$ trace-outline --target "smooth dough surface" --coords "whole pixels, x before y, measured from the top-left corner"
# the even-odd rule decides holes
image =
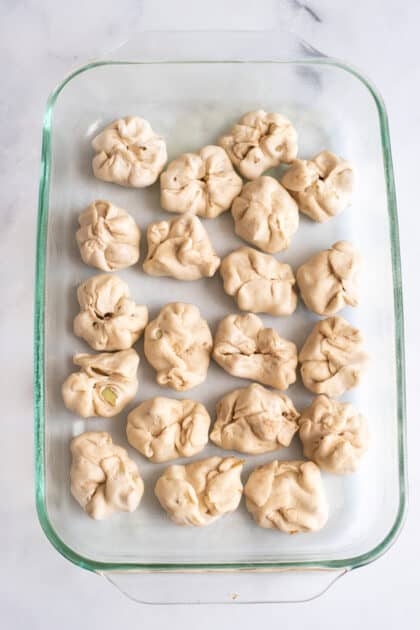
[[[216,420],[209,437],[217,446],[229,450],[234,450],[249,454],[259,454],[269,452],[284,447],[288,447],[298,429],[298,423],[299,415],[292,402],[286,395],[271,391],[258,384],[254,383],[245,388],[235,390],[227,394],[216,405]]]
[[[292,268],[288,264],[280,262],[271,255],[264,254],[250,247],[240,247],[229,254],[224,258],[220,267],[220,273],[223,279],[225,292],[229,295],[233,296],[240,310],[256,313],[266,313],[277,316],[290,315],[295,311],[297,304],[297,295],[294,288],[295,280]]]
[[[131,349],[113,353],[89,354],[78,354],[73,357],[74,364],[81,367],[81,371],[70,374],[63,384],[62,389],[63,400],[67,408],[84,418],[97,416],[110,417],[117,415],[134,398],[138,386],[137,373],[139,362],[139,357],[135,350]]]
[[[328,517],[328,505],[320,471],[315,463],[308,461],[273,461],[254,470],[249,477],[244,489],[247,509],[252,515],[259,526],[266,528],[272,528],[291,534],[302,532],[314,532],[319,530],[326,524]]]
[[[160,396],[143,402],[129,413],[127,423],[127,438],[129,443],[152,462],[163,462],[182,457],[190,457],[200,452],[206,445],[208,441],[208,433],[211,421],[208,413],[203,404],[188,399],[178,400]]]
[[[232,207],[232,214],[235,224],[235,231],[238,236],[267,253],[276,253],[288,248],[292,238],[298,228],[299,222],[299,214],[297,204],[284,187],[273,177],[262,176],[244,185],[241,193],[234,201]]]
[[[223,458],[215,456],[185,465],[174,465],[167,468],[157,482],[155,488],[155,493],[161,505],[175,523],[179,525],[205,526],[210,524],[222,516],[233,511],[238,507],[242,494],[243,487],[240,476],[244,462],[234,457]]]
[[[295,344],[283,338],[273,328],[265,328],[260,318],[252,313],[240,315],[228,315],[221,321],[217,329],[214,342],[213,358],[221,367],[234,376],[248,379],[283,390],[296,381],[297,351]]]
[[[144,485],[136,465],[128,456],[125,449],[113,443],[110,434],[103,432],[86,432],[74,438],[71,443],[72,464],[70,474],[72,495],[91,518],[101,520],[109,517],[115,512],[132,512],[137,509],[143,495]]]
[[[195,280],[205,277],[213,277],[220,264],[220,258],[216,255],[208,235],[202,223],[196,216],[188,214],[169,221],[154,222],[147,227],[148,254],[142,267],[146,273],[153,276],[167,276],[182,280]]]
[[[240,192],[242,188],[242,180],[235,172],[226,151],[222,147],[209,145],[204,147],[196,153],[184,153],[168,164],[167,168],[160,176],[161,194],[161,207],[171,212],[191,212],[205,218],[214,218],[230,208],[233,200]]]
[[[146,306],[137,304],[131,299],[128,285],[116,275],[100,274],[90,278],[78,287],[77,296],[81,310],[74,320],[73,329],[75,335],[82,338],[95,350],[111,351],[128,349],[139,339],[148,321],[148,310]]]

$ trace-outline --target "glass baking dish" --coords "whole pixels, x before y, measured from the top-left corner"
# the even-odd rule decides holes
[[[105,575],[135,599],[152,602],[209,602],[290,601],[307,599],[322,591],[341,574],[375,560],[390,547],[401,527],[406,506],[403,320],[397,213],[387,117],[381,97],[369,81],[349,66],[322,55],[290,33],[143,33],[108,58],[82,67],[65,79],[49,97],[44,119],[38,226],[35,317],[35,402],[36,500],[40,522],[48,538],[61,554],[80,566]],[[167,139],[169,157],[213,143],[244,112],[260,108],[284,113],[294,122],[299,134],[299,157],[309,157],[325,147],[355,162],[358,174],[357,196],[352,207],[326,224],[315,224],[301,215],[300,227],[289,249],[277,256],[295,268],[318,250],[344,238],[358,246],[364,260],[362,301],[358,309],[345,309],[342,314],[362,330],[371,359],[370,370],[359,387],[343,396],[367,416],[372,437],[370,448],[358,472],[345,478],[324,474],[331,512],[326,528],[315,534],[289,536],[256,527],[243,503],[235,513],[206,528],[180,528],[173,525],[159,507],[153,493],[154,483],[166,465],[151,464],[126,444],[125,416],[139,401],[159,394],[184,397],[156,385],[153,372],[143,357],[141,343],[137,344],[141,359],[138,396],[129,409],[114,419],[79,420],[64,408],[59,388],[72,368],[72,354],[90,349],[72,334],[72,320],[77,310],[76,286],[96,271],[82,264],[75,240],[78,213],[96,198],[107,198],[131,212],[143,230],[142,260],[145,254],[144,230],[149,222],[169,215],[160,209],[158,184],[143,190],[127,189],[95,180],[91,172],[91,139],[106,123],[127,114],[141,114]],[[88,519],[69,492],[70,438],[86,430],[107,430],[138,464],[147,488],[140,508],[133,514],[122,514],[100,523]],[[189,283],[149,277],[137,266],[119,273],[129,284],[136,301],[149,306],[151,319],[169,301],[179,300],[196,303],[214,331],[217,321],[236,308],[232,299],[225,295],[219,277]],[[186,395],[203,402],[214,417],[215,402],[229,390],[246,385],[212,364],[206,382]],[[300,306],[292,318],[262,316],[263,321],[300,346],[317,318]],[[242,244],[234,234],[230,212],[204,223],[220,256]],[[256,466],[275,457],[286,459],[302,457],[297,437],[290,448],[263,456],[247,457],[243,479]],[[299,381],[287,391],[299,410],[307,404],[311,397]],[[220,452],[212,445],[194,459]]]

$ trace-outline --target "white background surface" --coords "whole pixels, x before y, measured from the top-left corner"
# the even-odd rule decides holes
[[[282,2],[258,0],[165,1],[109,0],[77,2],[0,0],[0,121],[0,200],[2,265],[0,270],[2,350],[1,382],[2,412],[0,494],[0,623],[4,629],[100,628],[188,628],[239,627],[244,630],[266,623],[301,629],[320,626],[324,629],[392,629],[400,625],[409,630],[419,627],[420,605],[418,572],[420,499],[417,490],[420,479],[419,441],[420,425],[414,411],[420,384],[417,356],[420,339],[418,321],[418,234],[420,223],[417,195],[420,118],[420,71],[415,47],[420,17],[420,4],[413,0],[354,0],[350,3],[333,0],[311,0],[306,4],[293,0]],[[409,516],[399,540],[385,556],[373,564],[344,577],[324,597],[307,604],[259,607],[142,607],[127,600],[101,578],[77,568],[60,557],[45,538],[36,519],[33,497],[32,383],[32,314],[34,249],[42,114],[48,93],[72,68],[115,47],[137,29],[272,29],[286,17],[293,20],[300,34],[322,51],[356,65],[374,80],[386,100],[390,121],[398,195],[405,292],[410,496]]]

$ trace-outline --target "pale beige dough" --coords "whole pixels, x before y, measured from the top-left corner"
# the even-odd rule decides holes
[[[249,477],[244,489],[247,509],[252,515],[258,525],[264,528],[274,528],[289,534],[318,531],[326,524],[328,517],[328,505],[320,471],[315,463],[308,461],[273,461],[254,470]]]
[[[81,367],[81,371],[72,373],[64,382],[62,388],[62,395],[66,407],[80,416],[86,418],[97,416],[110,417],[117,415],[134,398],[138,386],[137,373],[139,362],[139,355],[132,349],[113,353],[89,354],[78,354],[73,357],[74,364]]]
[[[359,299],[359,285],[360,257],[352,244],[346,241],[339,241],[329,248],[314,255],[297,270],[296,277],[302,298],[308,308],[320,315],[333,315],[346,306],[357,306]]]
[[[295,311],[297,303],[297,295],[294,288],[295,280],[292,268],[288,264],[277,261],[273,256],[259,252],[251,247],[240,247],[226,256],[223,260],[219,270],[223,279],[225,292],[229,295],[233,296],[240,310],[256,313],[267,313],[278,316],[291,314]]]
[[[205,218],[213,218],[230,208],[233,200],[240,192],[242,188],[242,180],[235,172],[226,151],[219,146],[204,146],[198,153],[184,153],[168,164],[167,168],[160,176],[161,194],[161,207],[171,212],[191,212]]]
[[[291,122],[284,115],[277,113],[268,113],[263,110],[258,110],[244,115],[238,123],[233,126],[229,133],[220,138],[219,143],[227,152],[232,162],[243,177],[252,180],[258,177],[265,171],[282,163],[288,163],[295,159],[297,154],[297,133]]]
[[[125,449],[113,443],[110,435],[105,432],[86,432],[74,438],[71,443],[72,464],[70,474],[72,495],[91,518],[101,520],[109,517],[115,512],[133,512],[139,506],[144,490],[144,485],[136,465],[128,456]]]
[[[290,399],[285,395],[271,391],[258,384],[254,383],[245,388],[235,390],[226,395],[217,403],[216,412],[216,420],[209,438],[218,446],[228,450],[234,450],[249,454],[261,454],[289,446],[298,428],[299,415]]]
[[[194,280],[206,277],[213,277],[220,264],[220,258],[216,255],[208,235],[201,221],[195,215],[184,215],[171,221],[161,221],[150,224],[147,229],[148,254],[143,264],[144,271],[148,274],[154,276],[167,276],[182,280]]]
[[[301,374],[304,385],[311,391],[317,394],[326,394],[331,397],[341,396],[345,391],[358,385],[365,370],[368,360],[368,356],[363,349],[363,339],[360,331],[352,326],[343,318],[335,316],[317,322],[305,342],[299,354],[299,361],[301,365]]]
[[[225,370],[234,376],[253,380],[283,390],[287,389],[289,385],[296,381],[297,352],[295,344],[283,338],[273,328],[265,328],[260,318],[254,314],[232,315],[227,316],[219,323],[214,342],[213,359]]]
[[[208,412],[202,404],[188,399],[178,400],[159,396],[144,402],[130,412],[127,421],[127,438],[129,443],[147,458],[156,463],[163,462],[182,457],[190,457],[202,451],[208,441],[208,433],[211,421]]]
[[[93,159],[92,164],[94,175],[99,179],[125,186],[139,188],[150,186],[157,180],[167,160],[166,141],[153,131],[149,122],[139,116],[127,116],[127,117],[116,120],[102,130],[92,141],[92,146],[96,153]]]
[[[148,310],[146,306],[137,304],[131,299],[128,285],[116,275],[100,274],[90,278],[78,287],[77,296],[81,310],[74,320],[73,329],[75,335],[82,338],[95,350],[111,351],[128,349],[139,339],[148,321]]]
[[[179,525],[204,526],[212,523],[222,516],[235,510],[239,505],[243,488],[240,475],[242,471],[243,461],[233,457],[223,458],[215,456],[185,465],[174,465],[167,468],[157,482],[155,488],[155,493],[161,505],[175,523]]]
[[[314,399],[309,407],[303,411],[299,423],[299,436],[302,442],[305,456],[317,463],[320,468],[334,474],[347,474],[355,471],[368,447],[369,437],[366,420],[350,403],[340,402],[329,398],[325,395],[319,395]]]
[[[102,200],[97,200],[90,204],[79,216],[79,228],[76,237],[82,259],[86,264],[104,271],[112,271],[125,268],[133,265],[139,260],[140,252],[140,242],[141,232],[131,215],[123,209],[116,206],[110,202]]]
[[[206,379],[213,342],[211,333],[207,323],[201,316],[199,309],[195,305],[179,302],[168,304],[162,308],[157,318],[149,323],[145,331],[144,342],[144,351],[147,359],[157,372],[156,379],[159,385],[170,387],[178,391],[188,390],[200,384]]]
[[[234,200],[231,211],[235,224],[235,231],[238,236],[267,253],[276,253],[288,248],[292,238],[298,228],[299,222],[299,214],[297,204],[284,187],[280,185],[278,181],[271,177],[262,176],[244,185],[241,194]]]
[[[315,221],[324,222],[342,211],[351,204],[354,190],[354,169],[351,163],[328,151],[323,151],[310,160],[295,160],[280,181],[295,199],[301,211]]]

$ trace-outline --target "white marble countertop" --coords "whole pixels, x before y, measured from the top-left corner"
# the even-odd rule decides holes
[[[399,0],[354,0],[350,3],[321,0],[298,1],[230,0],[194,1],[110,0],[64,3],[47,0],[4,0],[0,3],[1,67],[0,195],[3,226],[0,235],[4,261],[1,267],[2,381],[3,404],[0,494],[3,498],[0,509],[0,623],[6,630],[101,627],[154,628],[188,628],[239,627],[243,630],[278,620],[285,627],[308,628],[318,624],[326,630],[362,628],[417,628],[420,610],[416,561],[420,553],[418,526],[420,511],[420,460],[416,451],[420,438],[420,424],[414,412],[416,392],[420,391],[420,371],[416,365],[420,339],[418,323],[418,231],[420,224],[415,192],[420,120],[418,103],[420,95],[420,70],[415,49],[420,13],[420,4],[411,0],[402,4]],[[33,275],[42,114],[48,93],[72,68],[117,46],[138,29],[271,29],[286,19],[292,19],[300,34],[321,50],[361,68],[375,82],[384,97],[389,112],[398,196],[405,295],[409,438],[410,506],[406,526],[393,548],[378,561],[341,579],[326,595],[311,603],[277,607],[179,607],[173,608],[141,607],[125,598],[101,578],[71,565],[50,546],[37,522],[33,496],[32,329]]]

